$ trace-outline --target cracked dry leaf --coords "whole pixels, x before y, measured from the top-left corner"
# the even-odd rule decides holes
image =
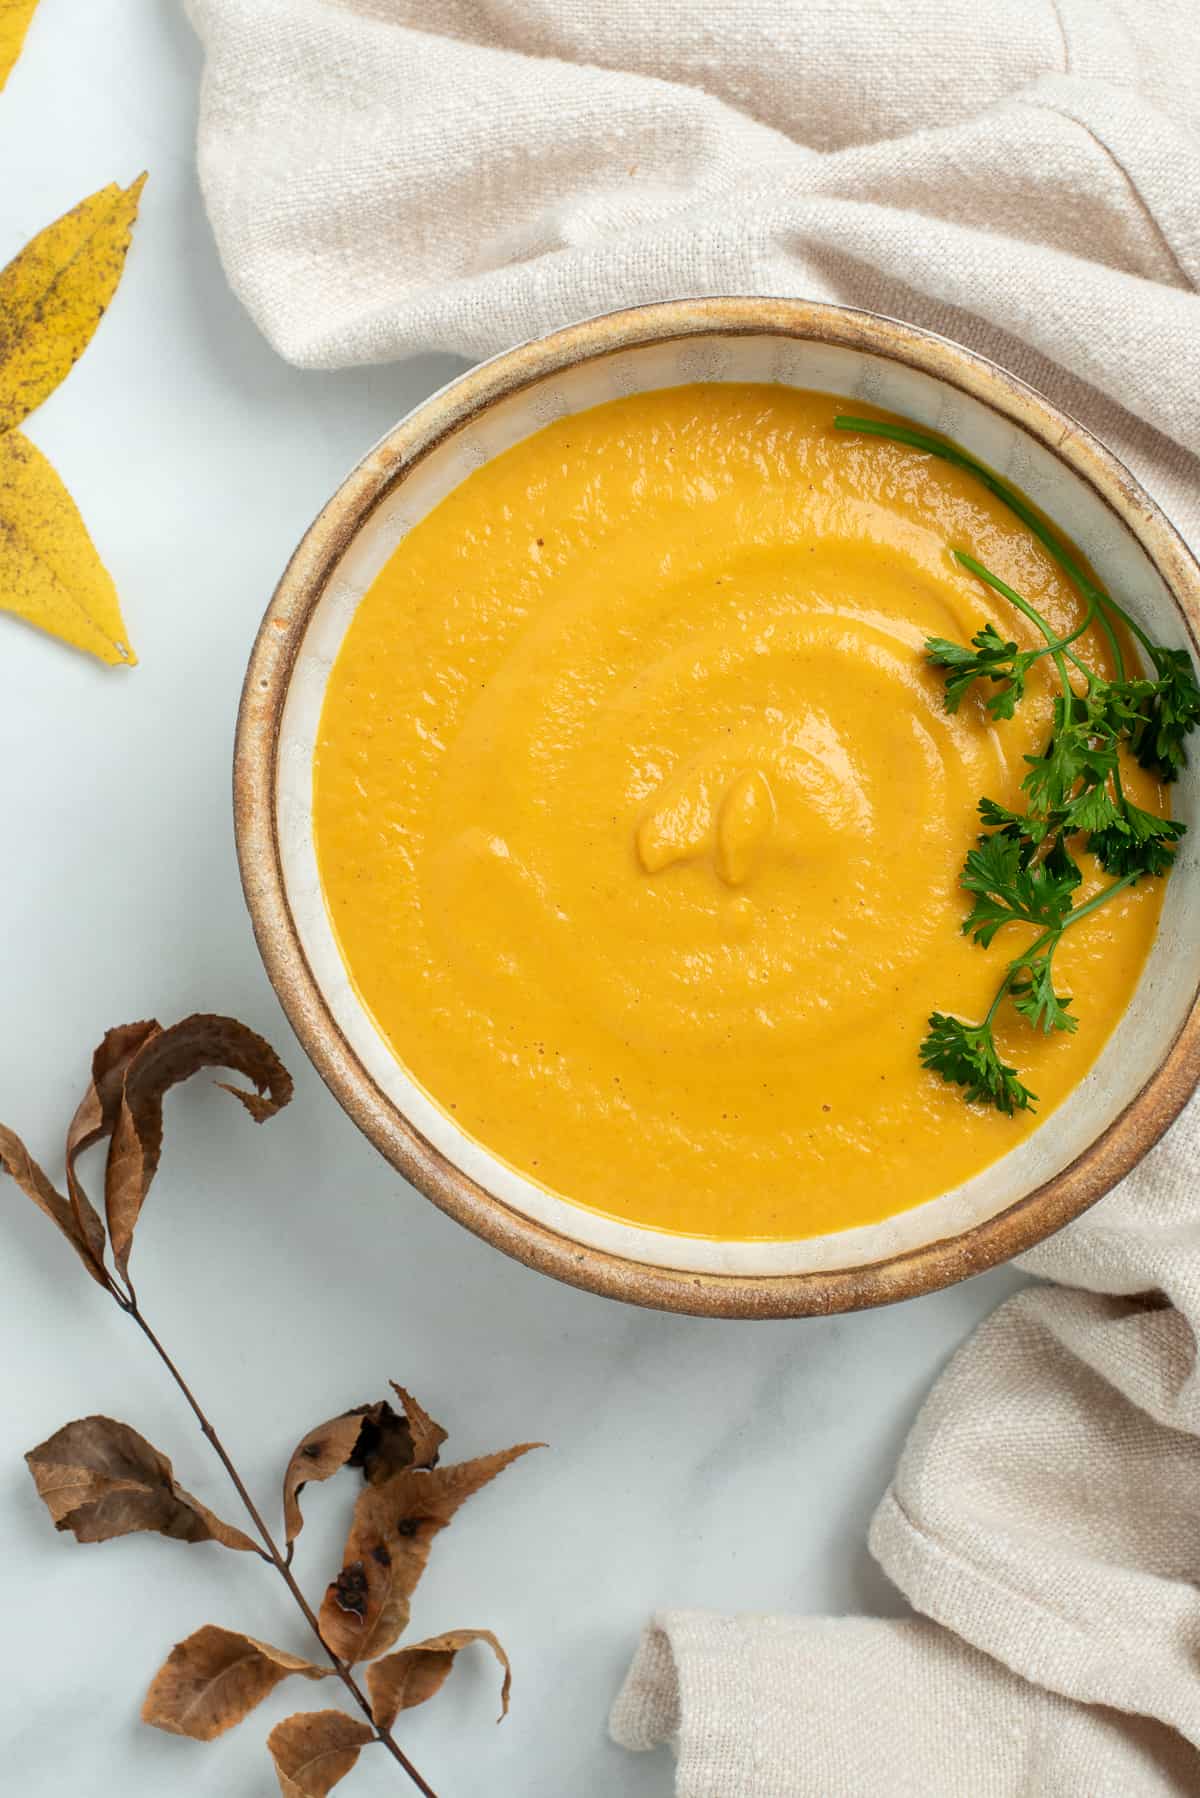
[[[142,1720],[149,1725],[196,1740],[211,1741],[239,1723],[285,1679],[295,1674],[310,1680],[329,1678],[333,1671],[235,1631],[207,1624],[176,1645],[154,1678],[143,1705]]]
[[[93,1256],[88,1241],[70,1204],[57,1190],[17,1136],[5,1127],[0,1125],[0,1170],[7,1172],[20,1188],[56,1225],[76,1250],[90,1275],[101,1286],[107,1285],[103,1267]]]
[[[119,284],[146,177],[144,173],[126,190],[113,183],[88,198],[35,236],[0,273],[0,432],[13,429],[57,387],[86,348]]]
[[[111,666],[136,664],[137,658],[129,647],[116,590],[72,498],[50,462],[22,432],[13,429],[0,437],[0,607]]]
[[[511,1686],[511,1667],[503,1647],[491,1631],[479,1629],[466,1629],[448,1632],[405,1647],[369,1666],[365,1674],[372,1710],[377,1726],[390,1730],[400,1712],[420,1705],[437,1694],[450,1674],[460,1649],[473,1642],[484,1642],[490,1647],[503,1669],[501,1721],[508,1712]]]
[[[318,1712],[294,1714],[272,1729],[266,1743],[273,1758],[283,1798],[324,1798],[353,1769],[361,1749],[376,1739],[369,1726],[337,1709]]]
[[[544,1444],[528,1443],[467,1462],[429,1470],[408,1468],[380,1485],[369,1486],[358,1496],[341,1572],[326,1590],[319,1616],[322,1637],[338,1656],[351,1663],[374,1658],[390,1649],[408,1623],[409,1599],[425,1569],[434,1537],[448,1525],[461,1505],[519,1457]]]
[[[290,1101],[294,1087],[290,1076],[269,1043],[235,1019],[208,1014],[196,1014],[148,1037],[131,1057],[125,1069],[121,1099],[111,1139],[106,1171],[105,1204],[112,1254],[122,1276],[126,1273],[135,1227],[159,1164],[163,1135],[162,1105],[168,1090],[206,1068],[231,1068],[252,1081],[254,1092],[223,1082],[217,1083],[243,1105],[257,1123],[266,1121]]]
[[[407,1417],[398,1415],[387,1400],[383,1400],[371,1408],[350,1463],[361,1472],[364,1481],[371,1485],[383,1484],[397,1473],[414,1465],[415,1457],[412,1432]]]
[[[440,1446],[446,1439],[446,1432],[428,1416],[412,1397],[394,1382],[389,1382],[404,1406],[404,1415],[398,1415],[387,1400],[369,1408],[358,1442],[349,1464],[360,1470],[367,1485],[381,1485],[403,1470],[412,1466],[428,1468],[436,1463]]]
[[[98,1542],[137,1532],[150,1532],[191,1543],[213,1540],[230,1549],[258,1553],[256,1544],[241,1531],[225,1523],[198,1500],[177,1485],[170,1461],[128,1425],[100,1416],[91,1416],[66,1425],[25,1456],[38,1491],[59,1531],[70,1530],[79,1542]]]
[[[39,0],[0,0],[0,91],[2,91],[22,49],[27,32]]]
[[[366,1483],[377,1486],[408,1466],[432,1467],[448,1434],[402,1386],[389,1382],[404,1408],[404,1416],[398,1415],[386,1400],[353,1408],[310,1430],[293,1452],[284,1475],[283,1496],[286,1539],[290,1546],[304,1526],[298,1500],[306,1484],[327,1481],[346,1465],[360,1470]]]

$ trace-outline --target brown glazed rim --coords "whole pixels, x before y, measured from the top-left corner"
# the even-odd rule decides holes
[[[395,1168],[447,1214],[505,1253],[570,1284],[632,1303],[699,1315],[764,1318],[827,1314],[882,1304],[930,1292],[1022,1253],[1082,1213],[1128,1172],[1176,1118],[1200,1078],[1200,994],[1194,994],[1185,1021],[1147,1081],[1122,1113],[1068,1166],[1000,1213],[964,1232],[864,1266],[782,1276],[706,1274],[648,1265],[587,1247],[520,1214],[467,1176],[424,1138],[367,1073],[337,1025],[305,957],[285,891],[276,819],[277,759],[285,698],[307,625],[342,554],[372,511],[434,447],[497,401],[568,367],[639,345],[715,335],[765,334],[819,341],[872,353],[933,375],[1019,425],[1089,484],[1139,542],[1173,597],[1194,650],[1200,627],[1200,568],[1174,529],[1129,472],[1083,427],[995,364],[937,335],[870,313],[793,299],[714,298],[642,306],[583,322],[505,353],[461,376],[399,423],[352,472],[301,540],[271,601],[251,657],[240,704],[234,768],[235,825],[242,882],[261,956],[292,1025],[318,1071],[346,1111]]]

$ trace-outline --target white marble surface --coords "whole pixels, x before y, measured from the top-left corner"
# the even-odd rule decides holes
[[[958,1341],[1016,1282],[1006,1271],[891,1311],[809,1324],[720,1324],[641,1313],[558,1287],[480,1245],[403,1186],[351,1126],[303,1060],[261,971],[239,894],[229,808],[229,760],[240,675],[261,610],[294,539],[345,469],[389,423],[453,371],[443,358],[345,375],[300,375],[274,359],[225,289],[199,203],[191,156],[199,56],[175,0],[43,0],[25,56],[0,100],[0,261],[85,192],[148,167],[152,176],[125,285],[89,353],[29,427],[68,480],[118,581],[141,667],[111,674],[0,616],[3,1007],[0,1110],[58,1174],[61,1132],[103,1027],[152,1012],[167,1022],[195,1008],[234,1011],[273,1039],[298,1078],[295,1105],[260,1133],[203,1080],[171,1100],[166,1158],[135,1253],[140,1294],[260,1493],[272,1495],[282,1460],[305,1427],[402,1379],[453,1429],[451,1447],[464,1456],[533,1436],[552,1444],[478,1498],[438,1546],[415,1607],[414,1628],[493,1625],[515,1661],[514,1713],[498,1730],[491,1668],[464,1663],[440,1700],[407,1721],[402,1736],[440,1794],[522,1798],[669,1793],[668,1757],[629,1758],[605,1741],[605,1713],[645,1615],[658,1604],[836,1612],[897,1607],[863,1548],[866,1523],[921,1396]],[[137,1716],[147,1679],[171,1644],[204,1621],[222,1621],[302,1650],[304,1631],[268,1570],[243,1559],[145,1537],[87,1549],[50,1530],[20,1456],[67,1419],[100,1410],[130,1420],[173,1457],[184,1482],[232,1517],[237,1507],[156,1364],[42,1219],[7,1185],[0,1276],[0,1533],[6,1557],[0,1651],[0,1784],[29,1798],[184,1795],[265,1798],[276,1790],[261,1741],[269,1725],[313,1696],[284,1688],[235,1734],[207,1748],[144,1729]],[[337,1565],[338,1485],[313,1490],[298,1568],[316,1592]],[[395,1767],[368,1756],[344,1789],[367,1795],[401,1790]]]

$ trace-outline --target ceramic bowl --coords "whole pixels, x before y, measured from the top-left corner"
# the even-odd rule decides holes
[[[1118,461],[1078,424],[996,366],[941,338],[875,315],[785,299],[705,299],[641,307],[583,323],[508,352],[457,379],[398,424],[351,473],[303,538],[271,602],[249,665],[239,720],[235,772],[236,830],[244,889],[264,963],[303,1046],[342,1105],[387,1159],[439,1207],[500,1249],[555,1277],[626,1301],[701,1314],[760,1318],[833,1312],[905,1298],[953,1282],[1025,1250],[1078,1215],[1127,1172],[1176,1116],[1200,1076],[1200,932],[1196,928],[1199,775],[1189,774],[1176,787],[1175,808],[1191,828],[1167,888],[1160,930],[1134,998],[1089,1076],[1045,1123],[1004,1158],[956,1189],[878,1225],[792,1242],[714,1241],[639,1229],[592,1213],[527,1181],[462,1132],[406,1075],[355,994],[331,930],[318,877],[312,830],[312,754],[325,687],[341,641],[362,595],[404,534],[473,470],[553,419],[631,392],[691,382],[764,381],[820,390],[893,410],[947,435],[1036,497],[1156,639],[1199,653],[1200,569],[1164,516]]]

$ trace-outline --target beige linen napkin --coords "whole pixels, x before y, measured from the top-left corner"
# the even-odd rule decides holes
[[[869,307],[933,328],[994,356],[1079,416],[1135,465],[1181,522],[1195,522],[1200,425],[1200,30],[1192,0],[638,0],[184,0],[206,49],[199,141],[200,176],[229,281],[277,350],[305,367],[384,361],[424,347],[482,356],[566,322],[638,301],[705,293],[782,293]]]
[[[206,49],[199,169],[231,284],[280,353],[307,367],[370,362],[433,346],[479,356],[569,320],[638,301],[688,294],[768,292],[828,299],[899,315],[968,343],[1032,381],[1113,444],[1195,541],[1200,528],[1200,8],[1179,0],[723,0],[186,0]],[[1057,1286],[1032,1288],[1002,1307],[958,1356],[927,1402],[871,1530],[872,1552],[921,1616],[907,1622],[664,1615],[649,1628],[612,1717],[614,1735],[633,1749],[673,1741],[680,1798],[1134,1798],[1200,1791],[1200,1209],[1197,1205],[1197,1106],[1115,1195],[1025,1261]]]
[[[1200,1105],[1196,1103],[1118,1191],[1022,1261],[1027,1270],[1063,1285],[1030,1288],[1000,1308],[956,1357],[922,1410],[870,1532],[871,1552],[923,1618],[914,1621],[748,1618],[669,1612],[651,1624],[612,1715],[613,1734],[630,1749],[674,1742],[680,1798],[1099,1798],[1200,1793],[1200,1412],[1196,1328],[1200,1323]]]

